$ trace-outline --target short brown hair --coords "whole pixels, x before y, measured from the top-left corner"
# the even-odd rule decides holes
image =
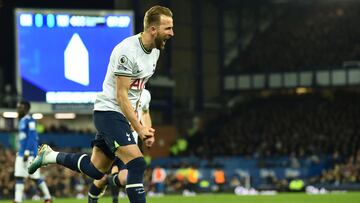
[[[144,29],[144,30],[148,29],[151,25],[159,25],[160,23],[160,16],[163,15],[170,17],[172,17],[172,13],[170,9],[166,7],[160,6],[152,6],[145,14],[143,23]]]

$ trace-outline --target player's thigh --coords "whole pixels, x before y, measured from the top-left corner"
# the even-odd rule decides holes
[[[92,164],[99,170],[104,173],[106,173],[110,168],[113,162],[113,160],[107,156],[105,154],[99,147],[95,146],[94,146],[92,151],[91,160]]]
[[[129,124],[127,120],[121,113],[108,111],[103,112],[95,111],[94,114],[94,121],[96,128],[98,132],[96,140],[102,140],[106,147],[112,155],[116,155],[116,151],[120,148],[126,148],[131,145],[137,145],[132,135],[131,136],[132,132]],[[126,154],[124,157],[127,158]]]
[[[40,169],[36,170],[34,174],[29,175],[27,171],[27,166],[33,161],[34,157],[32,156],[30,156],[26,162],[23,161],[23,157],[17,156],[15,162],[15,167],[14,176],[17,177],[21,177],[25,178],[29,177],[33,179],[39,179],[41,178]]]
[[[136,144],[132,144],[130,145],[122,146],[118,147],[115,153],[117,157],[121,159],[124,164],[126,164],[130,161],[136,158],[141,157],[143,156],[139,148]]]
[[[28,177],[27,168],[27,162],[25,162],[23,161],[23,157],[17,156],[16,157],[15,161],[15,165],[14,176],[17,177],[21,177],[25,178]]]

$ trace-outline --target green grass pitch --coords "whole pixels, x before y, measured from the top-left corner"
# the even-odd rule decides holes
[[[162,197],[153,197],[147,198],[147,203],[360,203],[360,192],[349,192],[345,193],[340,193],[320,195],[307,195],[303,193],[291,194],[287,193],[274,195],[270,196],[263,195],[251,196],[238,196],[231,194],[202,194],[192,197],[185,197],[177,195],[169,195]],[[54,200],[54,203],[87,203],[87,200],[85,199],[80,200],[72,198],[58,198]],[[99,200],[99,203],[111,203],[111,197],[104,197]],[[129,203],[128,199],[120,198],[118,203]],[[42,203],[42,201],[24,201],[24,203]],[[12,202],[8,200],[7,201],[1,199],[0,203]]]

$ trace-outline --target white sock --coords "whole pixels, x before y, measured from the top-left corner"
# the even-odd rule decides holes
[[[16,183],[15,186],[15,197],[14,201],[19,203],[23,201],[22,200],[24,189],[24,183]]]
[[[44,199],[51,199],[51,196],[48,188],[45,182],[46,181],[43,181],[38,185],[42,192],[44,196]]]
[[[50,153],[46,155],[44,159],[46,159],[43,161],[47,164],[49,164],[56,163],[56,159],[58,154],[59,154],[59,152],[53,151],[50,152]]]

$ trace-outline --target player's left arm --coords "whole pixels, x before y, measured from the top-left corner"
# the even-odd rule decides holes
[[[143,109],[141,120],[142,125],[149,127],[152,127],[152,120],[150,115],[150,111],[149,110],[145,110],[145,112]]]
[[[143,91],[140,99],[141,99],[142,106],[141,109],[142,113],[141,120],[142,125],[149,127],[152,127],[152,120],[150,114],[150,106],[151,96],[150,92],[146,89],[143,89]]]
[[[141,119],[142,125],[150,127],[152,127],[152,122],[150,114],[150,112],[148,109],[147,111],[143,111]],[[153,137],[150,137],[144,140],[145,146],[149,148],[154,144],[155,140],[155,136],[151,136]]]
[[[151,98],[151,96],[148,92],[145,103],[143,106],[142,111],[141,121],[142,125],[149,127],[152,127],[152,120],[151,118],[149,106]],[[147,138],[144,142],[146,147],[151,147],[155,141],[155,136]]]

